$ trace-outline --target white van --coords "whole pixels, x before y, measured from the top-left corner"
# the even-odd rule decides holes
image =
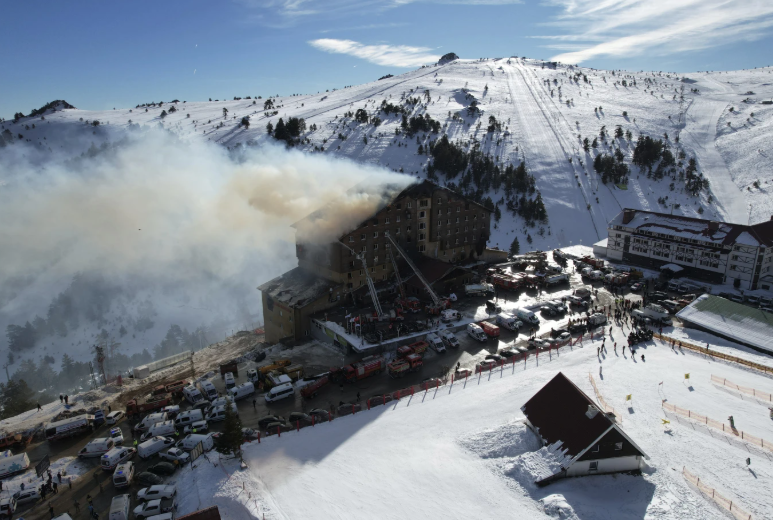
[[[132,483],[134,475],[134,462],[128,461],[117,466],[113,475],[113,482],[115,487],[118,488],[128,487]]]
[[[468,335],[477,340],[483,342],[487,342],[488,338],[484,331],[478,324],[474,323],[468,323],[466,330]]]
[[[458,339],[450,330],[446,329],[440,332],[439,335],[448,348],[460,348],[460,343]]]
[[[189,434],[181,440],[174,446],[187,452],[192,451],[197,446],[200,441],[204,451],[210,451],[214,446],[214,440],[212,434],[203,435],[201,434]]]
[[[515,319],[514,315],[507,313],[501,313],[496,316],[496,325],[503,327],[511,331],[516,331],[523,325],[521,321]]]
[[[141,436],[141,440],[143,441],[153,437],[174,435],[176,427],[176,422],[171,420],[166,421],[154,424],[148,431]]]
[[[227,391],[231,394],[232,401],[236,401],[245,398],[251,395],[255,392],[254,384],[250,382],[246,382],[242,384],[234,387]]]
[[[218,393],[214,385],[211,381],[205,379],[199,382],[199,390],[208,400],[212,400],[218,398]]]
[[[232,388],[236,386],[235,380],[232,372],[226,372],[224,376],[225,386],[226,390],[230,390]]]
[[[425,340],[433,350],[434,350],[438,353],[445,353],[446,349],[444,344],[442,340],[437,335],[433,333],[429,333],[425,338]]]
[[[168,414],[161,412],[163,413],[153,413],[148,415],[142,420],[140,424],[135,427],[136,430],[141,431],[145,431],[158,422],[163,422],[168,420]]]
[[[277,401],[286,398],[290,397],[294,397],[294,389],[291,383],[284,383],[274,387],[265,394],[265,399],[267,403]]]
[[[174,443],[173,439],[168,439],[164,437],[154,437],[138,445],[137,451],[141,459],[146,459],[155,454],[163,450],[163,449],[172,447]]]
[[[107,471],[111,471],[118,465],[128,460],[134,456],[136,450],[133,448],[116,447],[101,456],[100,464],[103,470]]]
[[[175,420],[176,427],[180,428],[190,424],[197,421],[204,419],[204,413],[199,409],[193,409],[180,413]]]
[[[129,520],[130,495],[127,494],[114,496],[112,500],[109,512],[108,520]]]
[[[211,409],[206,418],[206,422],[217,422],[225,420],[225,409],[226,405],[221,405]],[[232,402],[231,405],[233,412],[238,415],[238,410],[236,404]],[[292,388],[292,385],[289,386]],[[266,395],[268,396],[268,392]]]
[[[110,425],[114,425],[118,422],[124,417],[125,413],[122,411],[111,411],[106,417],[106,424]]]
[[[532,312],[525,309],[516,309],[515,316],[525,324],[532,325],[539,325],[540,322],[538,317]]]
[[[111,450],[114,446],[114,441],[110,438],[95,438],[87,444],[84,448],[79,451],[78,456],[82,458],[91,457],[99,457]]]
[[[184,397],[189,403],[194,404],[200,401],[205,400],[201,392],[193,386],[189,385],[184,387],[182,391]]]

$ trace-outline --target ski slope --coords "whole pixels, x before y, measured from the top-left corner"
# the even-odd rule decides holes
[[[770,168],[773,152],[764,136],[770,124],[771,107],[759,104],[773,95],[771,68],[725,73],[700,73],[681,75],[647,72],[604,71],[559,65],[555,70],[536,60],[513,59],[458,60],[442,66],[429,66],[379,81],[328,92],[273,98],[278,115],[263,110],[266,98],[176,103],[177,111],[161,119],[160,113],[171,106],[167,100],[163,106],[115,109],[107,111],[65,110],[49,114],[43,122],[39,116],[1,124],[43,152],[78,155],[90,146],[117,140],[130,127],[162,126],[181,137],[230,147],[271,141],[265,127],[270,120],[274,125],[280,118],[299,117],[318,128],[303,135],[309,141],[298,147],[305,151],[339,156],[421,176],[429,158],[417,154],[417,139],[395,134],[401,118],[380,113],[383,122],[379,127],[357,123],[343,114],[361,108],[375,116],[382,101],[398,104],[408,97],[420,97],[422,102],[410,108],[415,115],[425,113],[442,122],[450,139],[466,145],[476,142],[503,165],[524,161],[536,180],[548,210],[550,235],[537,236],[536,229],[525,229],[522,220],[506,212],[491,240],[505,248],[514,236],[533,235],[534,247],[543,248],[593,242],[606,235],[606,222],[624,206],[669,212],[673,203],[682,205],[674,211],[695,217],[700,206],[706,217],[746,222],[750,205],[766,194],[746,191],[747,180]],[[579,136],[593,138],[604,125],[610,134],[618,125],[634,134],[661,137],[668,132],[672,147],[698,159],[699,169],[711,181],[711,191],[696,199],[669,187],[669,179],[654,182],[635,170],[627,189],[601,184],[591,165],[594,155],[610,149],[602,142],[599,149],[584,153]],[[725,118],[731,106],[755,113],[756,120],[727,134]],[[474,95],[482,112],[478,117],[466,116],[463,91]],[[505,125],[501,133],[488,134],[485,127],[491,114]],[[752,221],[768,219],[769,204],[762,205]],[[621,140],[620,147],[630,157],[633,145]],[[754,91],[752,104],[741,104],[747,91]],[[250,127],[246,129],[238,124],[243,116],[250,116]],[[577,73],[586,75],[588,82],[570,79]],[[102,124],[95,129],[85,123],[97,119]],[[436,136],[419,134],[421,144]],[[670,196],[666,205],[656,202],[660,196]],[[490,192],[491,198],[498,201],[502,193]],[[460,112],[462,122],[451,117]]]
[[[767,407],[710,383],[711,374],[768,392],[773,391],[773,379],[688,352],[676,352],[660,342],[639,345],[635,362],[619,348],[625,337],[616,326],[613,337],[607,336],[608,353],[596,356],[599,339],[549,359],[546,353],[500,372],[448,386],[370,410],[246,445],[243,456],[250,468],[239,471],[232,462],[215,467],[202,461],[195,472],[180,474],[177,487],[192,495],[181,514],[215,503],[228,506],[228,518],[365,518],[450,518],[715,519],[726,518],[725,513],[688,483],[681,474],[683,467],[757,518],[768,518],[773,502],[769,489],[773,471],[773,452],[764,451],[685,419],[663,424],[662,400],[724,422],[732,414],[737,428],[759,437],[773,440],[773,428]],[[532,482],[554,460],[523,425],[520,407],[560,370],[592,398],[596,397],[588,379],[591,373],[606,401],[616,409],[623,429],[650,456],[640,476],[608,475],[561,480],[539,489]],[[335,398],[335,388],[315,406]],[[366,381],[361,382],[363,398],[369,397]],[[250,498],[239,496],[244,484]],[[618,342],[617,354],[611,344]]]

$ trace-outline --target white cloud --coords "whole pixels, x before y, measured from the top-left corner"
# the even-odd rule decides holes
[[[351,40],[329,39],[317,39],[309,42],[309,44],[320,50],[330,53],[335,53],[351,55],[379,65],[410,68],[437,61],[441,56],[430,54],[431,48],[396,45],[367,45]]]
[[[549,48],[567,51],[554,56],[553,60],[568,63],[577,63],[600,57],[622,57],[648,54],[662,55],[703,49],[741,41],[752,41],[763,37],[773,26],[773,3],[769,0],[549,0],[548,3],[563,8],[555,23],[549,24],[565,30],[565,34],[543,37],[554,41]]]
[[[278,18],[285,24],[290,24],[305,18],[316,17],[336,18],[353,14],[370,14],[412,3],[425,3],[471,5],[505,5],[522,3],[522,0],[234,0],[259,13],[257,20],[265,22]]]

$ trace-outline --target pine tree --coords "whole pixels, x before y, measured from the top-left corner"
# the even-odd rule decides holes
[[[520,245],[517,237],[516,236],[511,244],[509,252],[511,256],[519,255],[520,251]]]
[[[233,411],[231,398],[228,396],[225,406],[225,415],[222,434],[217,440],[216,449],[220,454],[237,456],[241,458],[241,447],[244,441],[241,422],[238,414]]]
[[[33,399],[35,394],[23,379],[19,380],[13,379],[6,384],[0,383],[0,418],[5,419],[33,409],[35,406]]]
[[[273,126],[271,122],[269,121],[266,126],[267,133],[270,135],[273,133]]]

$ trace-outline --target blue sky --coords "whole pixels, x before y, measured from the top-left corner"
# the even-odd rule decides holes
[[[123,2],[50,0],[30,2],[3,2],[3,26],[0,37],[0,117],[11,117],[17,110],[25,113],[52,100],[63,99],[84,110],[131,106],[150,101],[223,99],[235,96],[307,93],[367,82],[389,73],[399,73],[433,61],[448,51],[465,58],[519,56],[557,60],[591,67],[670,71],[725,70],[771,65],[773,44],[773,0],[254,0]]]

